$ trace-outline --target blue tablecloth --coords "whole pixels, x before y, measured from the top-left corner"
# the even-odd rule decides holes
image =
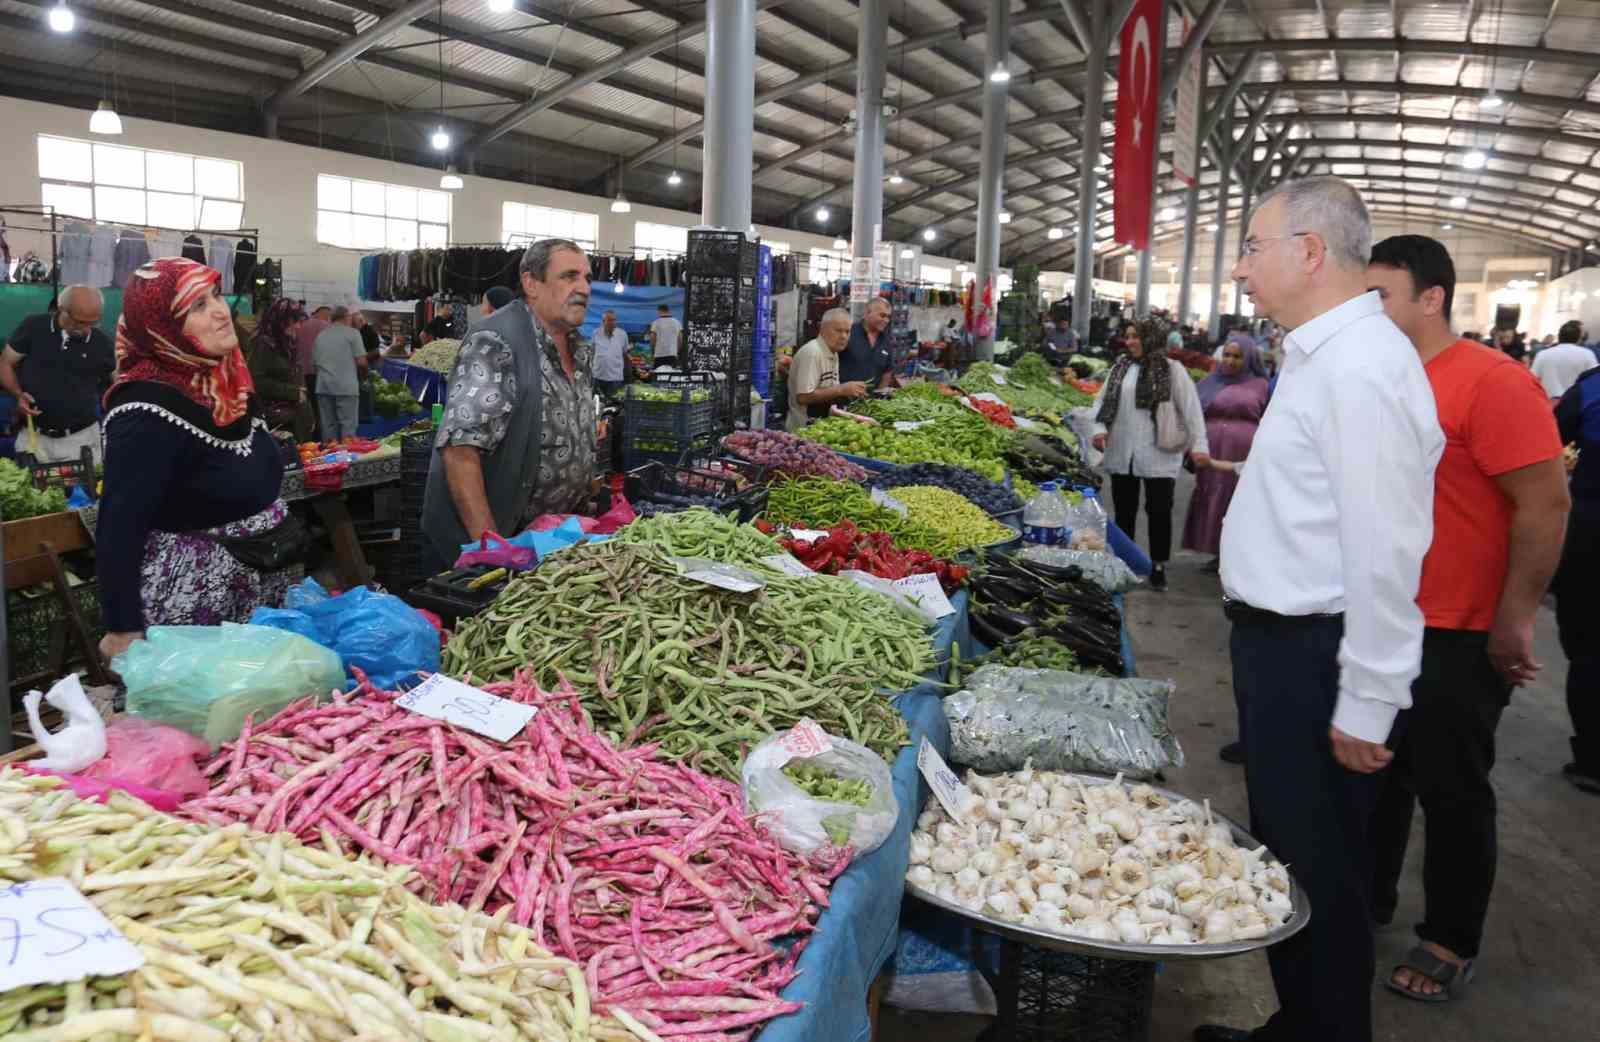
[[[395,359],[383,359],[380,365],[380,374],[387,380],[405,384],[419,403],[427,410],[434,404],[445,404],[447,396],[447,381],[445,375],[421,366],[414,366]]]
[[[908,721],[911,743],[900,752],[893,767],[894,790],[901,812],[894,832],[877,850],[855,861],[833,884],[829,904],[797,966],[801,975],[782,992],[783,999],[806,1003],[801,1011],[771,1022],[760,1032],[761,1042],[865,1042],[871,1037],[866,1001],[869,986],[895,950],[905,875],[909,865],[910,834],[929,791],[916,765],[917,751],[925,735],[943,756],[949,755],[950,734],[941,704],[943,680],[952,646],[959,646],[964,657],[971,652],[971,639],[967,625],[967,595],[964,590],[951,600],[958,612],[942,621],[933,637],[939,665],[924,683],[896,697],[895,704]]]

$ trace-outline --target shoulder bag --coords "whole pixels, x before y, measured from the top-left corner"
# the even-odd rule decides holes
[[[1190,443],[1190,435],[1174,402],[1176,391],[1175,386],[1169,393],[1169,397],[1157,405],[1154,411],[1155,433],[1156,447],[1165,452],[1180,452],[1187,448]],[[1187,371],[1181,371],[1181,379],[1189,380]],[[1173,382],[1179,379],[1179,372],[1174,372],[1171,378]]]

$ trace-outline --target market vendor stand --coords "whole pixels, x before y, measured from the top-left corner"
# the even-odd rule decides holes
[[[399,450],[381,450],[350,463],[337,487],[319,489],[313,480],[308,486],[306,470],[298,468],[285,471],[279,496],[286,502],[309,502],[328,532],[334,553],[335,567],[341,584],[348,588],[363,585],[371,579],[373,572],[368,564],[345,495],[354,490],[399,482],[402,470],[402,459]]]

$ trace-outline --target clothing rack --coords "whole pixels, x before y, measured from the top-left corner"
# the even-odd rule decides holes
[[[231,295],[250,295],[252,287],[249,283],[261,261],[260,228],[242,227],[234,230],[186,229],[101,220],[57,213],[52,205],[45,204],[9,204],[0,207],[0,215],[17,214],[37,219],[39,224],[14,225],[7,222],[6,231],[33,232],[48,236],[51,250],[50,281],[53,297],[57,296],[63,282],[93,282],[86,272],[83,279],[72,279],[64,269],[68,261],[64,248],[66,239],[85,234],[84,230],[105,229],[115,234],[113,252],[128,231],[144,238],[147,248],[151,237],[183,236],[178,242],[181,252],[199,248],[203,264],[212,262],[205,259],[206,242],[201,236],[231,240],[233,246],[248,242],[252,247],[244,253],[255,258],[248,269],[243,269],[246,286],[234,285]],[[239,253],[229,257],[226,281],[238,282],[239,268],[236,262]],[[113,280],[95,288],[122,288]]]
[[[520,292],[519,264],[526,247],[507,246],[502,243],[453,243],[440,247],[378,251],[363,255],[357,262],[357,297],[365,301],[392,302],[422,300],[444,291],[472,302],[497,285]],[[646,249],[626,253],[589,251],[593,282],[632,285],[684,286],[684,254],[673,251]]]
[[[49,278],[52,288],[52,300],[59,295],[59,271],[56,236],[58,219],[53,205],[37,204],[0,204],[0,217],[6,214],[16,214],[45,219],[51,221],[51,227],[47,229],[7,226],[6,231],[48,231],[51,254],[49,269]],[[6,280],[10,281],[9,269],[6,273]]]

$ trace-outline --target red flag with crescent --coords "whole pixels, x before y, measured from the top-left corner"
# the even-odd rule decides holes
[[[1155,153],[1160,143],[1160,82],[1165,31],[1165,6],[1162,0],[1137,0],[1121,29],[1115,136],[1113,155],[1114,227],[1116,241],[1143,250],[1149,246]]]

